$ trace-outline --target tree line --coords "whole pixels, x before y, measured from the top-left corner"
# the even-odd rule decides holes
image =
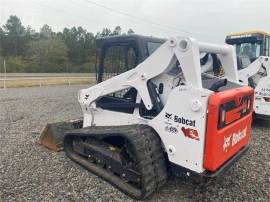
[[[96,38],[108,36],[130,34],[135,32],[130,28],[127,33],[123,33],[120,26],[116,26],[112,32],[109,28],[105,28],[100,32],[94,34],[81,27],[64,28],[62,32],[54,32],[50,26],[46,24],[41,27],[39,31],[34,30],[29,26],[24,26],[19,18],[15,15],[11,15],[4,26],[0,26],[0,68],[3,64],[3,59],[6,62],[7,72],[37,72],[35,73],[44,72],[95,72],[96,46],[95,42]]]

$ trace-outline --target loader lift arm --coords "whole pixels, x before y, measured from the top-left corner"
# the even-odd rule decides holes
[[[178,60],[184,74],[185,75],[186,85],[199,89],[202,89],[202,83],[200,61],[200,52],[206,52],[218,54],[220,55],[220,59],[225,69],[225,75],[229,81],[238,82],[237,70],[234,68],[236,65],[236,59],[234,53],[233,47],[225,45],[215,45],[207,43],[199,42],[192,38],[180,37],[175,38],[171,38],[162,45],[150,56],[146,60],[135,67],[135,68],[121,74],[87,89],[84,89],[79,92],[79,101],[83,109],[87,111],[92,103],[101,97],[127,88],[134,87],[138,92],[144,103],[146,108],[149,110],[153,108],[153,102],[147,86],[148,81],[163,73],[170,71],[172,64],[175,60]],[[194,68],[188,68],[190,67],[196,67]]]

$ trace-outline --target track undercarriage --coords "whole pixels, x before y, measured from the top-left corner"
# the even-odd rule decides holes
[[[64,147],[67,156],[90,171],[103,178],[120,189],[127,194],[137,199],[141,199],[147,197],[154,191],[162,186],[167,181],[167,171],[165,159],[160,140],[154,130],[147,126],[139,125],[132,125],[130,126],[104,126],[84,128],[72,131],[65,136]]]

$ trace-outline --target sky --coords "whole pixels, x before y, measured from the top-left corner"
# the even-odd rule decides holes
[[[106,26],[112,30],[119,24],[125,33],[131,27],[136,33],[149,36],[163,37],[167,38],[178,35],[191,36],[200,40],[210,42],[222,43],[227,33],[258,29],[270,32],[270,0],[0,0],[0,25],[4,25],[10,15],[17,15],[21,20],[24,25],[29,25],[37,31],[45,24],[51,26],[54,31],[61,31],[64,27],[81,26],[91,32],[95,33],[102,30]]]

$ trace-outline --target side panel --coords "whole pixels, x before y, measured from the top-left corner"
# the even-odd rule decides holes
[[[270,77],[262,77],[255,89],[255,97],[254,106],[254,110],[256,114],[270,116]]]
[[[144,119],[139,119],[139,114],[138,109],[135,109],[133,114],[124,113],[106,110],[99,108],[92,109],[94,108],[84,111],[84,116],[83,127],[87,127],[92,125],[99,126],[117,126],[122,125],[141,124],[146,124],[146,120],[145,122]],[[90,110],[93,110],[94,113],[90,113]]]
[[[205,89],[193,89],[186,86],[178,86],[172,90],[166,104],[160,114],[152,120],[149,121],[149,125],[153,127],[157,132],[162,140],[169,159],[171,162],[194,171],[200,173],[204,171],[203,164],[205,136],[207,114],[208,98],[212,92]]]

